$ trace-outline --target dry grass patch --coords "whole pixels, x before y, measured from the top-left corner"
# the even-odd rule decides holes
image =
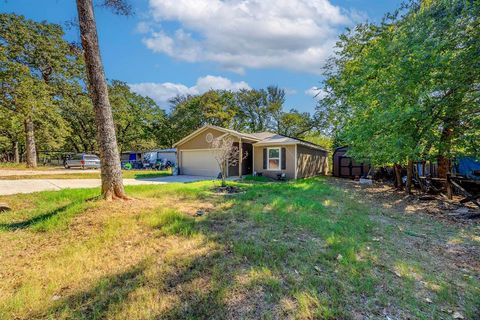
[[[322,178],[283,183],[247,182],[237,183],[246,193],[227,196],[212,195],[213,182],[127,187],[127,192],[136,200],[110,203],[87,200],[99,190],[70,190],[4,197],[15,204],[13,212],[0,216],[0,240],[4,244],[0,249],[0,318],[41,319],[298,319],[403,318],[449,318],[454,310],[473,319],[480,306],[475,234],[476,229],[435,222],[429,219],[416,219],[385,209],[379,210],[370,203],[361,203]],[[206,213],[201,216],[195,215],[199,209]],[[29,205],[21,208],[22,201]]]

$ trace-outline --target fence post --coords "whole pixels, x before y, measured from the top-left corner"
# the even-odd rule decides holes
[[[453,190],[451,180],[451,174],[449,173],[447,173],[446,181],[447,197],[450,200],[454,199],[453,198]]]

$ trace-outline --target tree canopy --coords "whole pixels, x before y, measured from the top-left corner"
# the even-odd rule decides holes
[[[412,2],[386,17],[380,24],[362,24],[340,37],[337,47],[337,53],[326,66],[325,95],[317,107],[317,117],[329,126],[337,144],[348,144],[350,155],[363,159],[368,158],[373,164],[384,165],[426,159],[449,158],[465,154],[480,155],[480,6],[479,1],[440,0]]]
[[[0,14],[0,113],[0,152],[4,155],[3,159],[14,159],[16,154],[34,158],[37,152],[52,151],[98,153],[98,148],[94,109],[87,89],[86,70],[82,49],[76,44],[70,43],[64,39],[64,33],[60,25],[33,21],[14,14]],[[295,109],[285,110],[285,90],[273,85],[263,89],[244,89],[237,92],[226,90],[211,90],[199,95],[177,96],[170,101],[170,110],[163,110],[151,99],[133,92],[126,82],[111,79],[108,83],[108,93],[113,116],[118,146],[121,151],[170,147],[177,141],[205,124],[211,124],[246,132],[272,131],[289,136],[302,138],[320,136],[316,119],[309,112],[301,112]]]
[[[203,125],[208,124],[220,126],[244,132],[256,132],[269,131],[293,137],[302,138],[317,132],[317,121],[307,112],[300,112],[295,109],[284,111],[285,91],[277,86],[270,86],[265,89],[243,89],[237,92],[221,90],[211,90],[202,95],[194,96],[178,96],[171,100],[171,111],[168,117],[170,125],[165,127],[171,134],[172,142],[177,141]]]

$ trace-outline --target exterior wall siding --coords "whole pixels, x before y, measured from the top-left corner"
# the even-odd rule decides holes
[[[179,149],[208,149],[210,148],[210,144],[206,141],[206,137],[208,133],[212,134],[214,138],[221,136],[225,134],[224,132],[209,128],[209,129],[206,130],[198,134],[192,138],[177,146],[176,145],[177,151],[177,153]],[[230,136],[234,141],[238,141],[237,137]]]
[[[200,133],[188,140],[183,143],[176,146],[177,152],[177,162],[181,172],[182,165],[181,160],[181,151],[183,150],[206,149],[210,149],[210,144],[206,140],[206,135],[210,133],[213,135],[213,139],[224,135],[226,133],[221,131],[213,129],[214,128],[210,128]],[[229,176],[234,176],[238,175],[238,164],[237,166],[229,167],[228,172]],[[234,141],[238,141],[238,138],[230,135],[229,137],[233,139]]]
[[[286,178],[291,179],[295,179],[295,145],[289,145],[279,146],[275,145],[269,146],[257,146],[253,145],[254,151],[254,166],[253,170],[258,173],[262,173],[262,175],[272,178],[277,178],[277,174],[282,173],[286,173]],[[273,170],[263,169],[263,148],[277,147],[286,149],[286,170]]]
[[[328,155],[326,151],[315,149],[309,148],[305,146],[298,144],[297,147],[297,178],[303,178],[315,176],[320,175],[325,175],[328,171]]]
[[[210,144],[206,140],[206,134],[211,133],[214,138],[218,137],[223,135],[225,133],[218,130],[212,129],[209,128],[183,143],[176,146],[177,152],[177,163],[181,170],[182,165],[181,160],[181,150],[200,149],[210,149]]]

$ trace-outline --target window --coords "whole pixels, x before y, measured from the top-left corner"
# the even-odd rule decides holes
[[[281,157],[280,148],[268,148],[268,152],[267,153],[268,157],[267,161],[268,165],[268,170],[280,170]]]

